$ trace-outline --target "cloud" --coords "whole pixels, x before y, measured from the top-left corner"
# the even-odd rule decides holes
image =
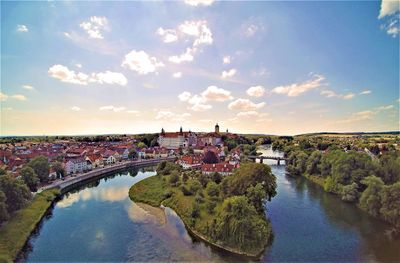
[[[224,70],[221,75],[221,78],[229,78],[234,76],[237,72],[237,70],[235,69],[231,69],[227,71]]]
[[[7,100],[9,96],[1,92],[0,93],[0,101],[6,101]]]
[[[170,111],[162,110],[160,111],[158,111],[156,116],[155,118],[156,120],[173,121],[184,121],[186,118],[192,116],[190,115],[192,114],[188,113],[177,114]]]
[[[368,120],[372,118],[375,113],[372,111],[368,110],[366,111],[362,111],[351,114],[350,116],[344,119],[336,121],[338,122],[336,123],[343,123],[341,124],[356,122],[364,120]]]
[[[16,95],[11,95],[10,97],[16,100],[22,101],[26,101],[27,99],[24,95],[18,94],[14,94]]]
[[[290,97],[292,97],[297,96],[310,90],[318,88],[323,85],[322,81],[325,80],[325,77],[321,75],[314,74],[312,78],[312,79],[306,81],[302,83],[295,83],[285,86],[279,86],[273,89],[272,92],[279,94],[284,94]]]
[[[395,37],[399,34],[400,30],[399,21],[399,17],[397,16],[395,16],[387,23],[383,25],[381,25],[381,29],[386,30],[386,33],[391,36],[394,37]]]
[[[164,64],[156,58],[149,55],[144,51],[140,51],[132,50],[130,53],[126,54],[123,63],[122,61],[122,66],[130,69],[137,72],[138,74],[143,75],[147,75],[145,74],[156,72],[158,68],[163,67],[164,67]]]
[[[217,101],[221,102],[229,100],[233,98],[230,91],[214,86],[209,86],[206,90],[201,93],[201,96],[207,101]]]
[[[49,68],[48,73],[51,77],[58,79],[63,82],[81,85],[86,85],[90,83],[109,84],[115,84],[124,86],[127,84],[127,80],[125,76],[121,73],[114,72],[108,71],[96,73],[93,73],[90,75],[81,72],[77,72],[70,70],[66,67],[62,65],[57,64]]]
[[[248,37],[252,37],[256,35],[264,30],[264,25],[262,19],[258,17],[250,17],[248,20],[243,23],[241,27],[242,33],[244,36]]]
[[[32,91],[33,89],[34,91],[34,87],[30,85],[23,85],[22,88],[28,90]]]
[[[185,52],[178,56],[174,55],[175,56],[170,56],[168,59],[169,61],[174,63],[179,64],[182,62],[188,62],[193,61],[194,57],[195,56],[193,56],[196,50],[196,49],[191,48],[187,48]]]
[[[212,106],[208,104],[204,104],[198,103],[190,107],[191,110],[198,112],[206,111],[212,108]]]
[[[17,32],[28,32],[29,31],[26,25],[17,25],[17,30],[16,28]]]
[[[264,87],[259,85],[260,86],[254,86],[249,88],[246,92],[249,96],[256,97],[262,97],[265,93],[265,89]]]
[[[359,95],[365,95],[370,94],[373,92],[370,90],[365,90],[361,92],[360,91]]]
[[[237,113],[237,117],[258,117],[259,115],[259,113],[255,111],[244,111],[246,112],[241,112]]]
[[[185,102],[187,102],[191,97],[191,93],[186,91],[182,92],[182,93],[178,95],[179,100]]]
[[[400,11],[400,4],[398,0],[382,0],[381,5],[380,12],[378,18],[380,19],[386,16],[388,16]]]
[[[120,112],[125,110],[127,108],[125,107],[114,107],[113,105],[109,105],[107,106],[103,106],[98,109],[101,111],[107,111]]]
[[[136,110],[127,110],[129,111],[125,111],[130,114],[134,114],[138,116],[139,114],[140,116],[140,111]]]
[[[205,20],[192,20],[190,21],[185,21],[179,25],[177,29],[162,29],[163,33],[168,32],[172,33],[173,32],[178,36],[183,39],[188,38],[193,39],[191,46],[186,48],[185,52],[179,55],[174,55],[169,57],[169,61],[175,63],[188,62],[193,61],[195,53],[199,51],[201,46],[208,45],[212,45],[213,41],[212,33]]]
[[[349,93],[345,95],[343,95],[343,99],[347,100],[352,99],[355,95],[356,94],[349,92],[351,93]]]
[[[174,72],[172,76],[175,78],[181,78],[182,76],[182,72],[175,72],[175,74]]]
[[[92,74],[90,82],[91,81],[96,82],[100,84],[115,84],[119,85],[124,86],[127,84],[127,80],[125,76],[121,73],[106,71],[107,72],[94,73]]]
[[[251,101],[247,99],[242,99],[240,98],[232,102],[228,105],[228,108],[232,110],[237,110],[250,111],[262,108],[263,107],[266,105],[265,102],[258,103],[254,103]]]
[[[172,29],[164,29],[161,27],[157,29],[156,33],[161,36],[163,37],[163,42],[166,43],[176,42],[178,39],[177,33],[176,30]]]
[[[108,21],[106,17],[103,17],[91,16],[88,21],[85,21],[80,24],[80,27],[85,30],[89,37],[92,38],[98,39],[102,39],[104,38],[102,34],[102,32],[108,28]]]
[[[392,105],[388,105],[386,106],[382,106],[375,108],[375,112],[378,113],[382,111],[393,109],[395,107]]]
[[[223,64],[230,64],[231,62],[231,57],[229,56],[224,56],[223,59]]]
[[[77,106],[72,106],[70,109],[73,111],[81,111],[81,108]]]
[[[331,97],[337,97],[340,95],[337,95],[334,91],[330,90],[322,90],[320,94],[323,96],[330,98]]]
[[[184,0],[185,4],[187,4],[193,6],[201,6],[201,5],[205,6],[209,6],[213,4],[215,0]]]

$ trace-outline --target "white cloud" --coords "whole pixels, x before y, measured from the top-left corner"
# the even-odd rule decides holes
[[[373,92],[370,90],[365,90],[361,92],[360,91],[359,95],[365,95],[370,94]]]
[[[349,93],[345,95],[343,95],[343,99],[347,100],[352,99],[355,95],[356,94],[349,92],[351,93]]]
[[[390,20],[386,25],[382,25],[381,28],[385,30],[387,34],[393,37],[396,37],[399,33],[400,32],[399,17],[397,16]]]
[[[24,95],[18,94],[14,94],[16,95],[11,95],[10,97],[17,100],[22,101],[26,101],[27,99]]]
[[[195,104],[189,108],[191,109],[191,110],[199,112],[206,111],[212,108],[212,106],[208,104],[204,104],[198,103],[199,104]]]
[[[6,101],[7,100],[9,96],[1,92],[0,93],[0,101]]]
[[[34,90],[34,87],[30,85],[24,85],[21,87],[27,90],[31,90],[30,91]]]
[[[229,100],[233,98],[230,91],[214,86],[209,86],[206,90],[201,93],[201,96],[207,101],[217,101],[221,102]]]
[[[77,106],[72,106],[71,109],[73,111],[81,111],[81,108]]]
[[[334,91],[330,90],[322,90],[320,94],[323,96],[330,98],[331,97],[337,97],[340,95],[337,95]]]
[[[185,52],[178,56],[174,55],[175,56],[170,56],[168,60],[171,62],[178,64],[182,62],[188,62],[193,61],[194,57],[195,56],[193,56],[197,49],[193,48],[187,48]]]
[[[109,105],[107,106],[103,106],[98,109],[101,111],[107,111],[120,112],[125,110],[127,108],[125,107],[114,107],[113,105]]]
[[[130,114],[140,115],[140,111],[136,110],[127,110],[129,111],[125,111]]]
[[[212,33],[205,20],[199,20],[197,21],[193,20],[191,21],[185,21],[178,26],[177,30],[171,29],[163,29],[162,33],[167,34],[164,32],[170,32],[170,33],[174,32],[179,38],[185,39],[189,38],[193,39],[191,46],[186,48],[185,52],[179,55],[174,55],[169,57],[169,62],[177,63],[193,61],[195,53],[197,53],[200,47],[204,45],[209,45],[213,43]]]
[[[29,31],[26,25],[17,25],[17,29],[15,29],[19,32],[28,32]]]
[[[124,86],[127,84],[127,80],[125,76],[121,73],[106,71],[107,72],[93,73],[91,77],[92,77],[90,81],[97,82],[101,84],[115,84],[119,85]]]
[[[234,76],[237,72],[237,70],[235,69],[231,69],[227,71],[224,70],[221,75],[221,78],[229,78]]]
[[[131,52],[126,55],[122,64],[122,66],[130,69],[137,72],[138,74],[145,75],[149,73],[151,73],[156,72],[158,68],[163,67],[164,67],[164,64],[160,61],[159,61],[154,57],[149,56],[145,51],[140,51],[132,50]]]
[[[161,111],[158,111],[156,116],[155,119],[157,120],[174,121],[184,121],[186,118],[192,116],[190,115],[192,114],[188,113],[177,114],[170,111],[163,110],[159,110]]]
[[[266,105],[265,102],[257,103],[255,103],[247,99],[242,99],[240,98],[232,102],[228,105],[228,108],[232,110],[237,110],[250,111],[262,108],[263,107]]]
[[[80,27],[85,30],[90,38],[100,39],[104,38],[102,34],[102,32],[108,28],[108,21],[106,17],[103,17],[91,16],[88,21],[85,21],[80,24]]]
[[[231,57],[229,56],[224,56],[223,59],[223,64],[230,64],[231,62]]]
[[[51,77],[58,79],[63,82],[81,85],[86,85],[90,83],[109,84],[117,84],[123,86],[127,84],[127,79],[123,74],[115,72],[108,71],[96,73],[92,73],[90,76],[86,74],[81,72],[77,72],[70,70],[66,67],[62,65],[57,64],[49,68],[48,73]]]
[[[262,97],[265,93],[265,89],[264,87],[259,85],[260,86],[254,86],[249,88],[246,92],[249,96],[256,97]]]
[[[375,109],[377,113],[381,112],[382,111],[393,109],[395,107],[392,105],[388,105],[386,106],[381,106]]]
[[[310,90],[318,88],[323,85],[322,81],[325,80],[325,77],[321,75],[317,75],[315,74],[312,79],[306,81],[302,83],[295,83],[285,86],[279,86],[273,89],[272,92],[279,94],[284,94],[291,97],[297,96],[301,94]]]
[[[176,30],[172,29],[164,29],[161,27],[157,29],[156,33],[161,36],[163,37],[163,42],[166,43],[176,42],[178,39],[177,33]]]
[[[399,11],[400,11],[400,4],[399,0],[382,0],[381,5],[379,16],[378,18],[383,18],[383,17],[391,15]]]
[[[372,111],[368,110],[366,111],[362,111],[351,114],[350,116],[344,119],[336,121],[338,122],[336,123],[341,123],[343,124],[356,122],[364,120],[368,120],[372,118],[375,113]]]
[[[174,72],[172,76],[175,78],[181,78],[182,76],[182,72],[175,72],[175,74]]]
[[[78,64],[80,63],[74,65],[78,68],[82,68],[82,64]]]
[[[179,100],[185,102],[187,102],[191,97],[191,93],[186,91],[182,92],[182,93],[178,95]]]
[[[237,113],[237,117],[258,117],[259,115],[259,113],[255,111],[244,111],[246,112],[241,112]]]
[[[248,19],[242,24],[241,29],[243,35],[247,37],[252,37],[258,34],[264,30],[264,25],[262,19],[259,17],[251,17]]]
[[[215,0],[184,0],[185,3],[192,6],[201,6],[199,5],[209,6],[213,4]]]

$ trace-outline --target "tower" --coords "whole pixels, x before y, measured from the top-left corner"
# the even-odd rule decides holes
[[[181,126],[180,128],[180,134],[184,133],[183,132],[183,130]]]
[[[161,134],[164,135],[165,133],[165,131],[162,127]]]
[[[219,127],[218,122],[215,126],[215,133],[219,133]]]

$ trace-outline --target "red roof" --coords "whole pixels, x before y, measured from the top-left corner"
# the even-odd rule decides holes
[[[201,169],[202,169],[203,172],[229,172],[229,173],[233,171],[236,167],[237,166],[227,163],[217,163],[215,164],[203,164]]]

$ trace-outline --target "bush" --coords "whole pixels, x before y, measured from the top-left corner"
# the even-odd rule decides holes
[[[173,194],[173,192],[171,191],[165,191],[163,194],[164,199],[170,198]]]
[[[214,212],[214,210],[216,206],[216,202],[214,201],[210,201],[206,203],[206,208],[208,213],[213,214]]]
[[[182,185],[181,188],[182,193],[186,196],[189,196],[193,194],[186,186]]]
[[[202,186],[199,181],[195,180],[194,179],[191,183],[189,188],[192,193],[194,194],[198,192],[198,191],[202,189]]]
[[[204,197],[202,197],[202,196],[198,194],[197,196],[196,194],[195,201],[197,203],[203,203],[204,201]]]
[[[172,172],[169,178],[169,182],[171,186],[176,186],[178,183],[180,179],[178,172],[174,171],[175,172]]]
[[[192,218],[196,218],[200,216],[200,207],[198,203],[194,203],[191,210],[191,216]]]
[[[218,196],[219,194],[219,189],[218,185],[214,182],[209,182],[207,186],[206,191],[209,196]]]

